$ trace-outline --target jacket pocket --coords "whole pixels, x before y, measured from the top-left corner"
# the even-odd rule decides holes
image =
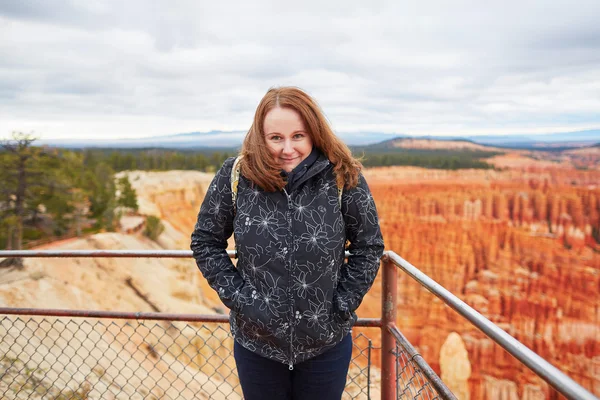
[[[245,305],[236,310],[236,317],[238,321],[238,325],[246,336],[258,339],[272,336],[274,332],[272,333],[270,319],[265,314],[260,312],[255,305]]]
[[[240,301],[236,303],[235,312],[236,323],[244,335],[259,340],[269,339],[272,340],[285,338],[289,324],[285,322],[285,316],[273,314],[270,310],[273,308],[273,304],[266,304],[264,300],[260,298],[258,291],[250,284],[246,283],[241,293]]]
[[[333,310],[333,314],[339,319],[344,322],[346,322],[354,318],[355,313],[354,313],[350,311],[340,309],[340,303],[344,303],[346,302],[342,302],[337,293],[334,293],[333,298],[333,307],[332,305]]]

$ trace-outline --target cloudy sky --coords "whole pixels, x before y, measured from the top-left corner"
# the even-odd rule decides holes
[[[600,129],[600,0],[506,0],[493,2],[452,0],[408,2],[392,1],[273,1],[129,0],[1,0],[0,5],[0,136],[8,136],[12,130],[32,132],[43,138],[127,138],[213,130],[247,130],[259,100],[270,86],[293,85],[305,89],[318,100],[337,132],[372,131],[418,135],[462,135],[544,133]]]

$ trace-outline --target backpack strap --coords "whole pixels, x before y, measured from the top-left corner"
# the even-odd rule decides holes
[[[231,173],[231,187],[232,197],[233,211],[235,216],[236,210],[236,202],[237,198],[238,186],[240,175],[240,171],[241,169],[239,163],[243,156],[238,156],[234,161]]]
[[[341,211],[342,201],[342,196],[344,188],[343,184],[342,186],[340,186],[338,184],[338,204]]]

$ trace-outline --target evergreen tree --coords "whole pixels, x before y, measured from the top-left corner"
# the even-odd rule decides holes
[[[36,139],[32,135],[19,132],[13,132],[12,139],[2,141],[0,145],[3,150],[0,166],[0,178],[3,183],[2,189],[2,219],[13,216],[14,227],[9,230],[7,241],[11,249],[20,250],[23,244],[23,230],[24,220],[32,214],[31,205],[37,203],[33,199],[37,193],[32,189],[44,187],[52,180],[47,169],[42,166],[44,159],[47,155],[43,150],[32,145]]]
[[[117,204],[120,206],[126,207],[136,211],[138,210],[137,195],[135,190],[132,186],[127,176],[125,175],[117,180],[118,197]]]
[[[95,167],[93,173],[86,173],[91,180],[87,187],[91,194],[90,199],[91,204],[90,209],[92,217],[96,219],[95,227],[98,229],[105,229],[109,231],[114,231],[116,223],[115,214],[115,209],[117,205],[115,194],[114,172],[112,168],[104,162],[99,162]]]

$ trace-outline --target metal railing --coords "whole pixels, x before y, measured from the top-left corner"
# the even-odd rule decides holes
[[[385,265],[398,267],[470,322],[507,351],[550,385],[557,391],[569,399],[596,400],[599,399],[565,374],[486,318],[449,291],[393,251],[387,251],[383,258],[384,272],[393,269],[385,266]],[[395,329],[390,323],[395,320],[395,316],[388,324],[390,330]]]
[[[198,396],[237,398],[241,395],[231,353],[231,336],[221,327],[211,325],[229,323],[226,315],[204,315],[76,310],[0,308],[0,314],[6,315],[0,321],[0,396],[10,398],[35,397],[41,394],[54,398],[102,398],[109,394],[114,397],[128,398],[134,395],[144,398],[161,397],[172,398]],[[382,399],[406,399],[411,398],[434,399],[455,399],[436,374],[397,329],[384,329],[384,318],[359,318],[356,327],[375,327],[381,329],[381,343],[388,343],[388,348],[374,346],[372,340],[362,333],[354,336],[354,349],[344,399],[364,398],[371,399],[378,390]],[[136,258],[141,257],[191,258],[191,251],[147,250],[24,250],[20,251],[0,251],[0,257],[86,257]],[[54,371],[50,359],[66,358],[58,364],[62,369],[79,371],[71,379]],[[372,352],[381,352],[381,385],[377,387],[377,374],[372,366]],[[195,344],[186,332],[194,332],[194,338],[201,332],[208,334],[208,339]],[[85,357],[97,348],[107,349],[105,353]],[[386,282],[384,277],[383,287],[395,287],[397,282]],[[150,324],[149,321],[163,321],[168,325]],[[65,322],[61,319],[51,320],[47,317],[72,318]],[[228,251],[230,257],[235,257],[235,251]],[[26,335],[37,339],[22,340]],[[201,369],[209,368],[208,377]],[[38,364],[24,361],[38,359]],[[74,317],[86,319],[79,323]],[[388,373],[391,379],[383,379]],[[191,324],[203,323],[199,327]],[[157,364],[150,368],[146,364]]]
[[[382,399],[440,399],[455,400],[456,398],[439,377],[396,327],[397,305],[397,269],[390,261],[387,251],[382,260],[382,348],[381,377]]]
[[[382,260],[383,269],[382,284],[382,319],[359,319],[356,326],[381,327],[381,399],[406,399],[411,398],[434,399],[452,399],[456,398],[422,357],[404,337],[396,325],[397,283],[397,270],[401,269],[456,311],[534,372],[567,398],[591,400],[598,399],[584,388],[487,319],[404,259],[392,251],[387,251]],[[64,251],[41,250],[37,251],[0,251],[0,257],[143,257],[188,258],[192,256],[192,251],[180,251],[82,250]],[[100,318],[102,314],[107,318],[124,318],[126,313],[118,313],[63,310],[38,310],[7,308],[0,308],[0,314],[63,316],[83,316]],[[217,316],[172,315],[157,313],[134,313],[136,319],[154,319],[186,321],[199,321],[205,317],[209,317],[218,319],[210,322],[227,322],[227,316]],[[370,398],[370,372],[368,372],[367,389],[360,392]],[[235,251],[229,251],[230,257],[235,257]],[[368,346],[369,355],[374,347]]]

